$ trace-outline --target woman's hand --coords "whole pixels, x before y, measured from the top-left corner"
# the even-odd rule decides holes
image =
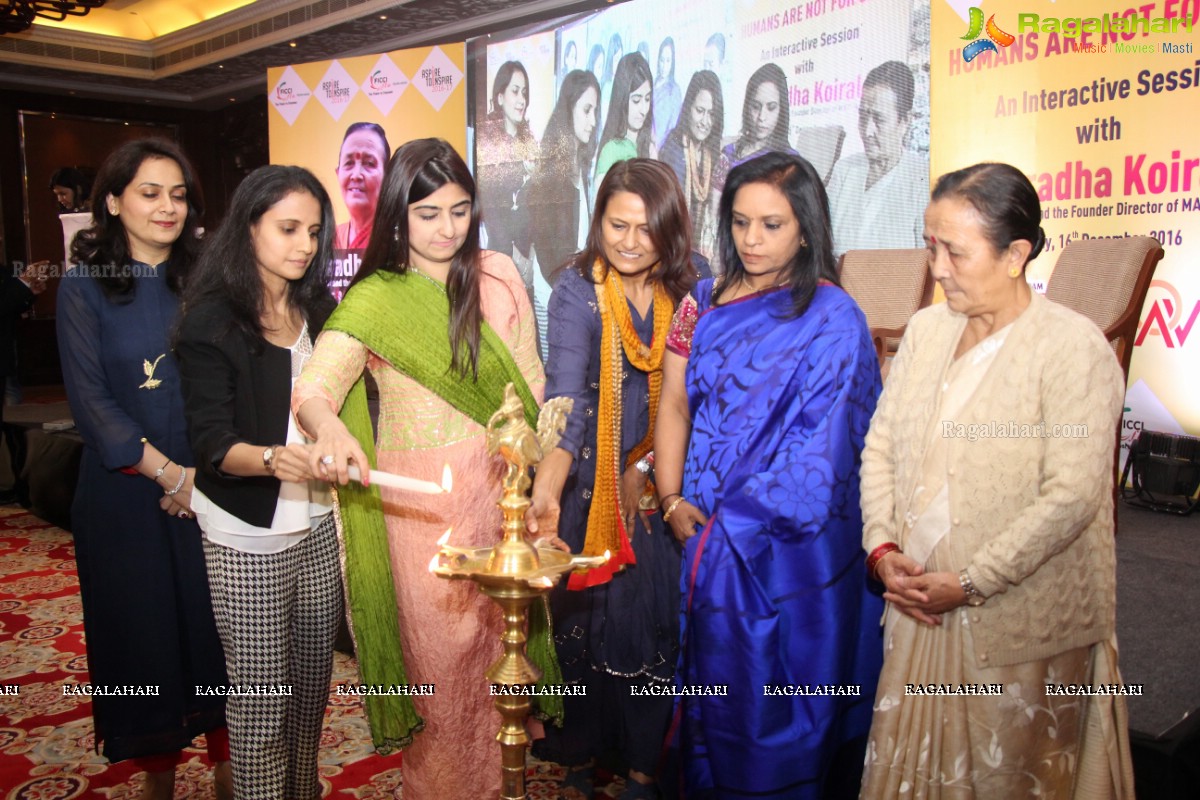
[[[941,625],[941,614],[965,604],[966,598],[956,574],[948,572],[926,573],[921,565],[898,550],[885,555],[877,566],[877,575],[887,588],[883,597],[903,613],[925,624]]]
[[[667,522],[674,536],[680,543],[684,543],[697,533],[697,526],[702,529],[708,522],[708,518],[695,506],[685,499],[681,499],[674,507]],[[675,501],[673,500],[664,507],[663,512],[670,508]]]
[[[921,622],[931,625],[940,625],[941,621],[940,617],[925,613],[923,607],[929,600],[928,596],[915,585],[915,580],[924,575],[924,567],[900,551],[893,551],[885,554],[876,566],[876,576],[885,586],[884,599],[891,603],[901,612]]]
[[[531,504],[525,515],[525,524],[530,537],[535,539],[535,545],[545,544],[570,553],[570,547],[557,536],[560,513],[560,499],[573,458],[567,451],[557,447],[546,455],[536,469],[531,496]]]
[[[294,443],[286,446],[276,447],[273,460],[274,470],[274,476],[280,480],[297,483],[303,483],[319,476],[312,471],[311,460],[313,446],[299,443]]]
[[[164,494],[159,503],[160,507],[167,513],[182,518],[187,518],[193,515],[191,504],[194,485],[195,468],[182,468],[184,473],[184,482],[179,491],[171,495]]]
[[[967,598],[957,574],[950,572],[935,572],[926,574],[912,580],[913,586],[928,598],[922,608],[922,612],[935,617],[966,604]]]
[[[177,516],[181,518],[187,518],[190,512],[185,508],[175,502],[173,497],[164,495],[159,501],[160,508],[169,515],[173,516]]]
[[[40,295],[47,289],[47,277],[50,264],[49,260],[42,260],[28,264],[18,278],[25,283],[34,295]]]
[[[530,506],[525,513],[525,522],[527,531],[534,539],[532,543],[534,547],[547,546],[569,553],[571,552],[570,546],[557,535],[560,512],[559,498],[543,488],[545,484],[540,485],[535,483]]]
[[[539,491],[539,486],[535,484],[530,505],[525,514],[525,522],[527,530],[530,534],[540,534],[542,539],[549,541],[557,539],[557,535],[560,511],[559,499],[547,492]]]
[[[639,502],[645,491],[648,480],[648,476],[637,469],[635,465],[627,468],[622,475],[621,484],[621,498],[622,512],[626,531],[632,534],[636,517],[639,512]],[[650,530],[647,524],[646,531]]]
[[[370,464],[358,441],[351,435],[345,425],[339,418],[332,416],[318,427],[316,441],[311,445],[308,458],[310,471],[315,477],[344,485],[350,481],[348,467],[352,463],[357,466],[361,474],[363,486],[368,485]]]
[[[570,554],[571,552],[570,546],[563,540],[556,536],[546,536],[535,539],[531,544],[536,548],[544,546],[548,546]]]

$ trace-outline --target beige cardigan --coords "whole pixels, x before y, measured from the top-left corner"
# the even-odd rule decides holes
[[[948,536],[957,570],[965,568],[987,603],[969,610],[978,667],[1014,664],[1043,658],[1107,638],[1115,628],[1115,562],[1112,500],[1114,448],[1125,388],[1124,377],[1112,351],[1095,325],[1084,317],[1035,293],[1028,308],[1017,318],[991,368],[956,420],[935,419],[939,393],[967,318],[940,303],[913,316],[873,418],[862,459],[861,486],[865,551],[896,539],[930,438],[950,434],[947,480],[952,528]],[[1086,426],[1086,436],[1079,427],[1054,435],[1056,425]]]

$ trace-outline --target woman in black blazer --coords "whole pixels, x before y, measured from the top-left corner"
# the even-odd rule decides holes
[[[225,222],[207,244],[186,295],[176,346],[182,376],[185,410],[197,466],[192,506],[205,536],[204,548],[217,627],[225,650],[230,691],[227,707],[235,795],[238,800],[315,800],[321,793],[317,770],[317,753],[332,666],[332,646],[342,608],[336,538],[327,483],[317,481],[309,468],[309,446],[298,431],[290,409],[292,385],[335,303],[326,289],[334,229],[332,206],[318,179],[299,167],[267,166],[252,172],[235,191]]]

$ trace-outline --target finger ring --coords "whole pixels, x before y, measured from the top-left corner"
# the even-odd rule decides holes
[[[188,518],[188,512],[184,511],[180,511],[177,516],[184,519]]]
[[[320,462],[322,464],[328,466],[333,464],[335,460],[333,455],[325,455],[321,457]]]

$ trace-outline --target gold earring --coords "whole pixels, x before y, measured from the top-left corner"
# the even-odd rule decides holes
[[[1020,275],[1020,268],[1014,267],[1009,269],[1008,273],[1009,277],[1015,279]]]

